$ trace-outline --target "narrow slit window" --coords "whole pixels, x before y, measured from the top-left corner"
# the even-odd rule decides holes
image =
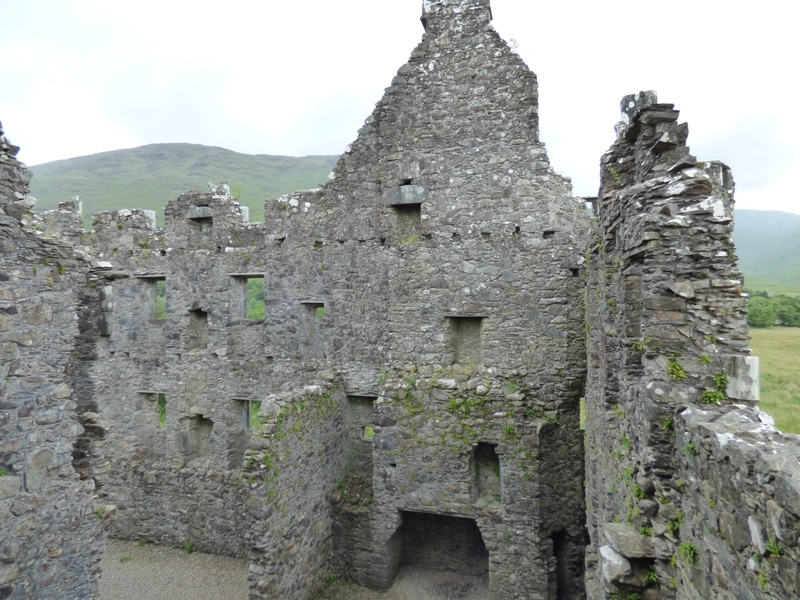
[[[501,472],[500,461],[496,451],[497,445],[481,442],[474,448],[473,455],[473,462],[475,470],[476,486],[479,497],[483,497],[492,498],[499,502],[501,499]]]
[[[157,393],[157,404],[158,422],[160,428],[166,428],[167,420],[167,398],[165,393]]]
[[[259,416],[261,405],[261,400],[245,399],[236,399],[236,401],[239,405],[240,413],[240,422],[244,429],[258,429],[261,425]]]
[[[154,295],[153,318],[161,320],[166,319],[166,279],[158,279],[154,281]]]
[[[208,314],[202,310],[189,311],[189,321],[186,340],[186,350],[206,350],[208,343]]]
[[[301,343],[301,352],[308,356],[316,356],[320,354],[324,346],[324,338],[326,314],[326,308],[324,303],[316,300],[309,301],[300,301],[303,307],[305,326],[305,338]]]
[[[376,397],[372,395],[347,395],[347,403],[344,415],[346,434],[346,458],[351,470],[367,474],[371,474],[373,467],[373,439],[376,433],[374,427],[374,416]]]

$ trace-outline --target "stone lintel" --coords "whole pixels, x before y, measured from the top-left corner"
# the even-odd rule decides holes
[[[213,218],[213,208],[206,206],[192,206],[187,213],[186,218],[192,220],[196,219]]]
[[[429,190],[427,186],[421,185],[405,185],[395,187],[389,190],[386,196],[386,205],[391,206],[421,204],[428,200]]]

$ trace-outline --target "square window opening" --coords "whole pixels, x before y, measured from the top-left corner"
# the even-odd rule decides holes
[[[211,451],[211,440],[214,422],[212,420],[201,415],[190,415],[180,419],[178,426],[179,430],[176,436],[176,443],[179,453],[189,460],[210,455]]]
[[[197,206],[192,206],[187,213],[187,218],[189,222],[194,224],[199,231],[213,227],[213,209],[206,205],[199,205]]]
[[[395,226],[396,233],[401,243],[409,243],[419,241],[421,229],[421,203],[416,203],[412,204],[399,204],[391,207],[394,213],[396,225]]]
[[[370,426],[364,426],[361,428],[362,436],[361,434],[362,439],[368,441],[372,441],[375,435],[374,427]]]
[[[449,339],[450,351],[453,356],[453,362],[463,365],[471,364],[476,365],[481,364],[483,360],[482,337],[482,330],[484,317],[476,316],[448,316],[449,326]]]

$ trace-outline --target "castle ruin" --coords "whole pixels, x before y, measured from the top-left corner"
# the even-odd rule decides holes
[[[0,151],[0,559],[0,599],[94,597],[103,535],[193,546],[200,551],[249,558],[250,599],[309,600],[333,574],[365,586],[386,589],[404,564],[485,576],[492,600],[800,598],[800,439],[778,432],[758,409],[758,362],[749,352],[743,293],[733,245],[733,180],[726,166],[692,157],[676,110],[647,91],[624,98],[616,142],[602,158],[600,193],[591,200],[573,197],[570,181],[554,172],[539,137],[536,76],[493,30],[488,0],[424,0],[422,39],[322,188],[266,202],[264,223],[253,223],[223,184],[169,201],[161,229],[150,211],[128,210],[96,214],[90,231],[83,231],[78,200],[37,217],[27,194],[30,175],[4,137]],[[580,398],[586,397],[586,431],[580,425]]]

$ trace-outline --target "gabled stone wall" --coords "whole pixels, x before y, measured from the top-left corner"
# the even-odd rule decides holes
[[[488,550],[488,577],[493,598],[580,598],[583,548],[582,448],[578,404],[584,381],[581,264],[585,212],[566,179],[553,173],[538,135],[536,78],[490,27],[487,2],[428,2],[424,8],[427,32],[321,190],[297,193],[267,204],[265,224],[252,224],[223,187],[187,194],[167,204],[165,229],[154,229],[152,216],[138,210],[99,214],[82,240],[112,265],[103,298],[110,299],[92,368],[110,468],[99,492],[112,511],[107,520],[112,535],[194,546],[208,551],[252,556],[253,597],[309,597],[328,569],[374,587],[388,587],[402,561],[403,514],[418,513],[474,520]],[[294,441],[265,432],[260,422],[242,423],[242,404],[301,389],[325,371],[334,372],[346,421],[338,425],[302,423],[307,439],[326,444],[332,463],[314,474]],[[264,278],[264,318],[254,320],[243,314],[243,285],[253,277]],[[269,489],[257,483],[265,472],[264,449],[296,460]],[[154,318],[154,288],[162,280],[166,286],[166,317]],[[317,478],[308,508],[292,490]],[[313,512],[314,531],[288,525]],[[239,471],[247,443],[255,444],[247,470]],[[247,516],[242,520],[237,505],[247,487]],[[157,418],[160,394],[166,398],[166,417]],[[256,532],[284,531],[279,540]],[[347,410],[366,399],[368,408]]]

